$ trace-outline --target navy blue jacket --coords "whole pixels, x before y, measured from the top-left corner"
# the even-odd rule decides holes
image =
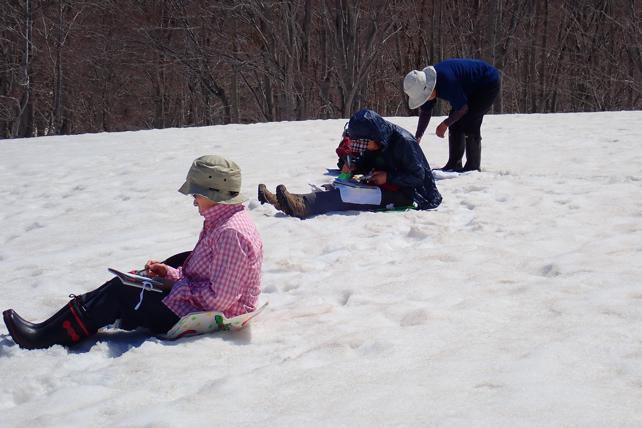
[[[424,210],[438,207],[442,201],[442,197],[437,189],[431,169],[425,156],[415,139],[407,130],[385,120],[377,113],[371,110],[363,109],[353,114],[348,124],[347,133],[352,139],[370,139],[382,144],[382,150],[375,152],[366,152],[362,158],[363,162],[370,165],[360,163],[359,167],[370,168],[387,172],[387,182],[412,191],[418,209]]]
[[[449,59],[434,65],[437,76],[435,89],[437,90],[438,98],[447,100],[455,111],[461,109],[464,105],[468,104],[470,99],[479,91],[490,87],[499,86],[500,78],[499,73],[497,69],[491,65],[481,60],[465,59]],[[436,100],[432,100],[423,105],[421,109],[431,109]]]

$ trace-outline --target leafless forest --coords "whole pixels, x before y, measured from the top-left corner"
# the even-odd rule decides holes
[[[402,78],[407,72],[452,57],[482,58],[502,70],[503,91],[493,111],[499,113],[566,112],[636,109],[642,108],[642,0],[279,0],[0,0],[0,138],[8,138],[217,124],[347,117],[358,108],[369,107],[385,115],[410,115],[402,89]],[[440,104],[441,113],[449,106]]]

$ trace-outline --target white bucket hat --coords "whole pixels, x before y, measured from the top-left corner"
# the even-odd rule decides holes
[[[413,70],[406,75],[403,82],[404,92],[409,96],[409,109],[416,109],[426,102],[434,90],[436,83],[436,69],[432,66],[428,66],[421,71],[417,70]]]
[[[234,162],[226,159],[220,156],[212,155],[206,155],[198,158],[194,161],[187,175],[185,183],[179,188],[179,192],[187,195],[192,194],[199,194],[214,202],[221,204],[238,204],[246,201],[247,197],[240,192],[241,188],[241,171],[239,166]]]

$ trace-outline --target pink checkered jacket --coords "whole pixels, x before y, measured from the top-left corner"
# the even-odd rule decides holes
[[[167,278],[176,281],[169,295],[163,299],[163,303],[179,317],[198,311],[219,311],[224,313],[226,317],[231,317],[255,310],[258,302],[263,252],[262,240],[246,209],[241,204],[229,205],[218,204],[204,212],[205,221],[197,243],[195,247],[183,265],[177,269],[169,267]]]

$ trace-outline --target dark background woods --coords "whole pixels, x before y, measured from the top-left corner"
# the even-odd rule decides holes
[[[503,90],[494,112],[514,113],[592,111],[642,108],[642,0],[487,0],[358,0],[237,0],[0,0],[0,138],[253,122],[347,117],[358,108],[369,107],[387,116],[410,115],[402,89],[402,77],[409,71],[451,57],[481,58],[497,66],[503,73]]]

